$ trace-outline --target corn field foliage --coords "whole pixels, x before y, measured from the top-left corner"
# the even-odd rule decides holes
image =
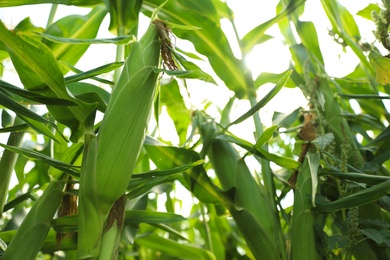
[[[0,254],[3,259],[292,259],[390,259],[390,128],[389,124],[390,70],[389,51],[390,1],[367,3],[359,12],[352,12],[336,0],[320,0],[316,12],[326,18],[321,28],[303,15],[310,11],[310,1],[274,1],[273,18],[251,17],[257,24],[247,32],[241,32],[236,23],[232,1],[206,0],[103,0],[0,0],[0,7],[17,12],[21,5],[50,4],[51,8],[46,27],[37,27],[28,17],[13,26],[0,20],[0,98],[1,110],[0,211]],[[288,52],[289,66],[280,64],[281,71],[264,71],[257,75],[245,60],[271,41],[281,43]],[[299,90],[308,101],[286,113],[277,110],[285,105],[280,103],[267,122],[261,115],[273,101],[290,89]],[[101,63],[92,60],[87,70],[77,69],[89,46],[100,44],[117,48],[111,62]],[[347,52],[354,66],[341,76],[329,73],[329,58],[340,62]],[[55,13],[65,5],[73,5],[89,12],[85,15],[70,15],[55,20]],[[225,104],[217,106],[210,88],[228,92]],[[197,91],[207,97],[200,105],[194,105]],[[14,71],[20,83],[12,83],[5,71]],[[324,37],[332,41],[332,51],[325,54]],[[276,61],[259,56],[255,58],[260,65]],[[362,31],[361,21],[370,24],[375,31]],[[99,38],[96,33],[102,31],[111,32],[111,38]],[[109,20],[109,28],[101,25],[105,18]],[[277,30],[279,37],[268,33]],[[251,10],[242,2],[242,8]],[[227,24],[233,33],[227,33]],[[236,112],[241,105],[245,110]]]

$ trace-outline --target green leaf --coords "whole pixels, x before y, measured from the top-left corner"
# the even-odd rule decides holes
[[[6,29],[0,21],[0,33],[2,36],[0,39],[6,46],[16,70],[25,88],[31,90],[44,92],[48,96],[57,98],[70,100],[76,102],[79,106],[64,107],[54,106],[47,106],[51,114],[55,119],[71,128],[72,132],[71,140],[77,142],[82,134],[82,124],[87,116],[95,107],[95,105],[89,105],[85,103],[79,102],[70,97],[66,89],[64,79],[58,63],[49,48],[45,45],[37,40],[24,35],[16,34]]]
[[[166,176],[174,174],[183,172],[187,170],[202,164],[204,163],[204,160],[199,160],[189,164],[188,164],[172,168],[173,169],[161,170],[156,170],[144,173],[141,173],[132,175],[133,180],[134,179],[139,178],[149,178],[159,176]]]
[[[171,169],[180,166],[198,161],[201,159],[199,154],[194,151],[177,147],[166,146],[156,145],[158,144],[151,145],[151,141],[147,141],[144,145],[150,158],[157,167],[161,170]],[[185,179],[184,186],[189,190],[201,201],[212,203],[217,203],[222,201],[225,199],[222,194],[217,190],[208,177],[203,167],[200,165],[186,171],[184,175]]]
[[[168,21],[164,21],[164,23],[170,27],[170,28],[186,30],[197,30],[202,29],[202,28],[194,26],[188,25],[184,25],[173,23]]]
[[[327,245],[330,250],[340,249],[343,248],[347,248],[350,244],[351,242],[348,237],[340,235],[336,235],[328,237]]]
[[[334,0],[329,1],[321,0],[322,6],[328,17],[332,25],[332,30],[340,36],[343,40],[353,51],[359,58],[364,65],[365,69],[372,73],[374,72],[370,64],[367,60],[366,56],[362,49],[358,43],[361,38],[358,28],[355,21],[353,17],[347,9],[339,4],[339,2]]]
[[[311,59],[312,59],[312,63],[315,64],[319,63],[323,65],[324,63],[321,50],[320,50],[318,38],[316,29],[313,22],[298,22],[297,25],[297,31],[303,44],[307,50],[311,50],[308,53]]]
[[[380,176],[362,173],[354,172],[342,172],[344,173],[336,172],[321,172],[321,175],[330,175],[336,178],[344,180],[349,180],[360,183],[364,183],[370,185],[374,185],[382,183],[388,180],[390,180],[390,177],[386,176]]]
[[[98,4],[102,3],[101,2],[100,0],[4,0],[0,1],[0,7],[5,7],[14,6],[25,5],[40,4],[47,3],[58,4],[69,5],[84,6],[88,6]]]
[[[22,120],[26,122],[31,128],[44,135],[57,142],[61,142],[59,140],[46,125],[40,122],[21,116],[20,116]]]
[[[0,129],[0,133],[14,132],[25,131],[30,127],[26,124],[19,124],[21,125],[17,125],[9,127],[2,128]]]
[[[354,193],[348,196],[342,198],[335,201],[318,204],[314,209],[322,213],[328,213],[336,211],[343,209],[364,205],[375,201],[379,199],[388,193],[390,189],[390,180],[385,181],[379,184],[365,189]]]
[[[375,51],[371,51],[369,55],[369,59],[376,73],[376,81],[380,84],[387,85],[385,84],[390,84],[390,59],[386,57],[384,57],[379,53]]]
[[[383,96],[375,94],[350,94],[338,93],[339,96],[343,98],[350,99],[384,99],[390,99],[390,96]]]
[[[273,135],[277,129],[279,127],[276,125],[274,125],[266,129],[257,141],[254,147],[256,149],[262,149],[260,148],[273,137]]]
[[[207,73],[203,71],[195,64],[187,60],[181,55],[175,51],[173,51],[174,56],[185,69],[185,70],[190,72],[190,73],[183,76],[183,78],[194,79],[197,79],[217,85],[217,84],[213,78]],[[180,78],[182,78],[179,74],[178,76]]]
[[[289,3],[284,10],[269,20],[259,25],[253,29],[243,37],[242,41],[243,51],[245,53],[249,53],[255,45],[259,44],[265,40],[264,37],[267,37],[264,32],[267,30],[273,25],[277,23],[281,20],[285,18],[291,13],[298,7],[306,1],[304,0],[302,1],[290,1]]]
[[[91,78],[96,80],[107,84],[114,85],[114,83],[110,81],[100,79],[95,77],[95,76],[112,71],[123,66],[123,62],[115,62],[103,65],[88,71],[82,72],[69,64],[64,64],[66,63],[61,62],[61,66],[62,65],[72,69],[71,70],[76,72],[79,73],[65,78],[65,82],[68,84],[69,83],[80,81],[82,80]]]
[[[191,112],[187,108],[184,103],[183,98],[180,92],[179,86],[176,80],[172,80],[170,83],[161,87],[160,95],[160,100],[161,104],[167,106],[167,111],[169,115],[173,121],[180,140],[180,144],[183,144],[185,142],[187,135],[187,128],[191,121]]]
[[[263,149],[255,149],[253,145],[249,142],[240,138],[237,137],[229,133],[224,133],[226,134],[216,136],[215,138],[221,140],[234,143],[240,146],[250,152],[256,155],[273,162],[280,166],[285,167],[291,169],[296,169],[299,167],[300,163],[290,158],[285,157],[274,154],[272,154]]]
[[[315,200],[318,183],[318,170],[320,163],[320,153],[309,153],[306,155],[307,157],[310,170],[311,177],[312,189],[311,195],[312,203],[313,207],[315,207]]]
[[[292,70],[288,70],[288,71],[284,73],[283,77],[279,80],[275,87],[269,92],[268,92],[266,96],[260,100],[257,104],[252,107],[245,113],[237,119],[230,124],[229,125],[229,126],[243,122],[245,120],[257,112],[258,110],[266,105],[282,88],[289,78],[292,72]]]
[[[207,57],[214,71],[225,83],[228,88],[235,92],[238,98],[242,98],[246,95],[253,95],[253,90],[249,88],[244,74],[245,68],[244,62],[236,58],[231,49],[226,36],[221,29],[220,21],[220,17],[213,1],[209,0],[203,1],[191,1],[180,0],[176,1],[168,1],[158,13],[159,18],[173,23],[202,28],[198,30],[183,30],[172,28],[173,33],[180,38],[188,40],[194,43],[196,50]],[[144,13],[150,17],[151,11],[161,5],[165,1],[161,0],[149,0],[143,1]]]
[[[55,98],[48,97],[40,94],[24,90],[4,81],[0,80],[0,88],[2,88],[7,91],[11,92],[19,96],[39,103],[49,105],[53,105],[72,106],[77,105],[76,103],[70,100]]]
[[[116,35],[121,34],[132,34],[137,36],[138,32],[138,24],[139,14],[142,4],[141,0],[130,1],[122,0],[104,0],[104,4],[105,4],[110,14],[110,23],[109,28],[110,32]]]
[[[265,84],[266,83],[272,83],[276,84],[284,74],[285,73],[278,73],[280,74],[274,73],[263,72],[258,75],[259,76],[255,79],[254,84],[255,88],[259,87]],[[285,84],[286,87],[291,88],[296,87],[296,85],[290,78]]]
[[[182,174],[173,174],[166,176],[158,176],[151,178],[153,179],[142,178],[131,180],[127,188],[128,192],[125,196],[130,200],[132,200],[149,193],[154,192],[160,193],[161,187],[162,189],[164,188],[163,184],[165,184],[171,186],[173,182],[177,180],[181,181],[184,179],[183,178]]]
[[[43,117],[26,108],[25,107],[20,105],[14,101],[9,97],[2,92],[4,91],[0,91],[0,104],[16,113],[17,115],[26,117],[42,123],[49,124],[54,126],[54,124]]]
[[[193,259],[206,260],[210,259],[214,260],[215,256],[211,252],[204,249],[199,248],[188,245],[182,244],[175,241],[169,239],[163,238],[153,233],[145,236],[139,236],[135,239],[135,243],[136,243],[150,249],[161,252],[168,255],[173,256],[184,259]]]
[[[46,88],[45,83],[55,93],[60,97],[69,97],[66,92],[65,85],[62,74],[54,57],[50,50],[42,43],[28,36],[15,34],[7,30],[1,22],[0,25],[0,31],[3,37],[1,37],[0,41],[5,44],[16,69],[25,88],[33,90],[38,90]]]
[[[37,254],[40,250],[49,231],[50,227],[50,222],[52,219],[61,202],[63,194],[62,190],[64,186],[64,181],[52,180],[44,191],[42,195],[34,204],[20,226],[4,254],[2,259],[35,259]],[[21,250],[22,247],[25,250]]]
[[[96,103],[98,104],[97,109],[102,112],[104,112],[106,108],[109,101],[110,95],[107,91],[102,88],[88,83],[80,82],[75,82],[67,85],[68,88],[71,93],[78,99],[88,103]]]
[[[62,18],[48,27],[45,33],[54,37],[77,39],[94,39],[96,36],[99,29],[100,25],[107,13],[107,9],[103,6],[99,5],[92,9],[90,13],[86,15],[70,15]],[[43,39],[43,42],[52,50],[53,54],[57,60],[66,61],[74,66],[90,46],[85,44],[81,45],[78,45],[66,43],[58,43]],[[64,75],[67,71],[63,71]]]
[[[312,141],[312,145],[313,144],[316,146],[317,150],[322,151],[326,149],[334,140],[334,136],[333,133],[326,133],[325,135],[318,137]]]
[[[389,232],[385,230],[379,230],[371,228],[362,228],[364,229],[359,229],[362,233],[370,239],[372,240],[379,245],[383,245],[386,244],[386,246],[389,246]]]
[[[122,45],[126,45],[136,41],[136,39],[134,35],[119,36],[114,38],[98,39],[79,39],[60,37],[44,33],[38,33],[38,35],[52,42],[58,43],[75,44],[109,44]]]
[[[312,168],[309,163],[309,160],[304,160],[297,177],[297,180],[294,191],[294,197],[293,212],[291,228],[292,233],[291,236],[291,246],[292,250],[291,255],[294,259],[322,259],[316,249],[316,245],[318,241],[318,237],[316,233],[315,229],[320,217],[318,214],[314,214],[310,209],[312,208],[311,195],[316,192],[313,188],[311,177],[313,173],[311,172]],[[314,159],[314,168],[317,164],[317,159]],[[306,243],[302,243],[302,241],[306,241]]]
[[[11,146],[0,143],[0,146],[12,152],[22,155],[31,160],[38,160],[43,162],[53,167],[75,176],[79,176],[79,172],[72,169],[76,168],[80,168],[79,167],[59,161],[48,156],[33,150],[28,149],[14,146]]]
[[[377,11],[375,12],[380,13],[381,9],[380,8],[377,4],[370,3],[364,8],[356,13],[358,15],[369,20],[372,20],[372,16],[371,15],[373,11]]]
[[[127,224],[135,224],[146,223],[151,224],[166,223],[164,224],[174,223],[186,220],[185,218],[179,215],[173,213],[165,212],[159,212],[147,210],[126,210],[124,222]],[[51,221],[53,228],[58,232],[69,232],[78,230],[78,222],[77,215],[71,215],[73,216],[68,216],[57,218]]]

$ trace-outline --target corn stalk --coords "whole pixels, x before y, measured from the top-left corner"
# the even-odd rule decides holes
[[[120,197],[124,195],[128,185],[145,137],[145,133],[155,93],[157,76],[153,69],[158,66],[160,51],[160,44],[156,25],[152,23],[147,31],[140,41],[133,44],[121,76],[116,87],[113,92],[99,131],[97,138],[91,130],[86,136],[86,140],[83,165],[80,183],[80,198],[78,257],[81,259],[98,258],[102,250],[106,250],[108,244],[100,245],[104,229],[115,227],[112,222],[104,224],[113,205]],[[114,240],[104,240],[109,242]]]

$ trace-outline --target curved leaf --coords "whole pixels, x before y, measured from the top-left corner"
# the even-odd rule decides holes
[[[105,6],[97,6],[88,14],[84,16],[78,15],[73,15],[67,16],[57,21],[48,27],[45,34],[55,37],[79,39],[92,39],[96,37],[100,25],[107,13]],[[79,45],[64,43],[58,43],[43,39],[42,42],[46,44],[52,51],[54,56],[57,60],[65,61],[73,65],[75,65],[88,48],[90,46],[85,44]],[[64,75],[67,71],[63,71]]]
[[[238,98],[242,98],[246,95],[254,95],[253,90],[249,88],[244,72],[245,68],[243,61],[235,57],[231,49],[227,38],[221,29],[220,21],[220,17],[216,8],[219,1],[205,0],[207,1],[194,1],[179,0],[167,2],[157,15],[162,19],[174,23],[186,26],[195,26],[203,29],[195,30],[189,30],[171,29],[179,37],[193,42],[197,51],[207,57],[212,67],[216,73],[225,83],[228,88],[235,92]],[[165,0],[148,0],[143,2],[143,12],[150,16],[152,10],[162,4]]]
[[[84,6],[88,6],[97,4],[101,3],[101,0],[4,0],[0,1],[0,7],[18,6],[23,5],[42,4],[47,3],[58,4],[69,5]]]
[[[33,150],[28,149],[14,146],[11,146],[0,143],[0,146],[6,149],[24,156],[32,160],[38,160],[43,162],[53,167],[75,176],[79,176],[79,172],[72,169],[76,168],[80,168],[79,167],[59,161],[48,156]]]

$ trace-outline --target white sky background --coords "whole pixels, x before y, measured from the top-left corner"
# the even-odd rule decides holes
[[[307,0],[304,14],[300,19],[304,21],[313,21],[316,27],[323,56],[325,60],[325,68],[330,76],[341,77],[351,72],[360,61],[348,47],[344,53],[341,46],[335,43],[328,34],[331,25],[322,9],[320,1],[316,0]],[[282,73],[288,69],[290,54],[287,46],[283,45],[283,38],[277,26],[273,26],[266,33],[276,37],[263,44],[256,46],[246,60],[247,65],[252,69],[254,79],[262,72]],[[274,17],[278,0],[267,1],[249,0],[227,0],[230,7],[234,12],[236,25],[240,38],[256,26]],[[191,99],[186,99],[189,108],[203,109],[205,100],[212,102],[216,106],[211,106],[207,111],[210,115],[218,117],[217,107],[223,108],[233,93],[223,86],[222,82],[214,77],[221,86],[217,86],[199,81],[188,81]],[[0,8],[0,18],[10,30],[26,17],[30,16],[33,24],[37,26],[46,27],[51,5],[47,4],[23,6],[8,8]],[[298,88],[290,89],[285,88],[265,107],[260,110],[260,116],[263,123],[267,127],[271,126],[272,111],[290,112],[299,107],[303,107],[308,104]],[[116,45],[91,45],[86,53],[76,66],[80,70],[88,70],[115,61]],[[165,140],[170,140],[176,145],[179,139],[171,134],[176,132],[174,126],[165,111],[160,120],[160,135]],[[230,130],[239,136],[251,142],[255,141],[253,137],[254,127],[252,120],[248,119],[237,126],[233,126]],[[364,41],[373,42],[374,38],[373,34],[374,24],[360,17],[355,17]],[[90,9],[65,6],[59,6],[55,18],[57,20],[65,16],[73,14],[87,14]],[[360,1],[340,0],[339,2],[343,5],[353,14],[365,7],[370,3],[375,3],[379,1]],[[248,100],[241,100],[236,102],[231,115],[233,120],[248,110],[250,106]],[[239,58],[238,46],[235,40],[234,33],[227,21],[222,20],[222,27],[229,38],[233,50]],[[21,86],[16,74],[12,70],[11,62],[5,64],[6,68],[2,80]],[[107,14],[98,34],[97,38],[106,38],[115,37],[108,32],[109,16]],[[273,88],[274,84],[267,84],[260,87],[258,91],[258,100],[265,95]],[[177,46],[187,51],[194,51],[193,46],[176,38]],[[139,33],[145,32],[148,22],[147,18],[141,17],[140,21],[142,25]]]

